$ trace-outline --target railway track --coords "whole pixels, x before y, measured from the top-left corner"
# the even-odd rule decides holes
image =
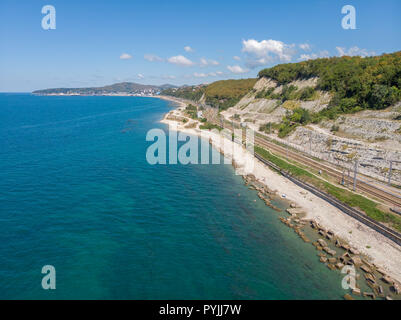
[[[269,142],[264,139],[259,137],[255,137],[255,143],[260,146],[268,148],[288,157],[300,163],[308,166],[316,170],[322,170],[330,176],[340,180],[344,178],[344,181],[352,184],[353,180],[344,175],[340,172],[324,164],[315,161],[310,159],[305,156],[300,155],[294,152],[283,147],[281,147],[273,143]],[[382,200],[386,202],[386,204],[399,207],[401,204],[401,199],[397,196],[382,190],[374,186],[370,185],[363,181],[357,179],[357,188],[362,191],[371,196]]]
[[[401,234],[383,225],[371,218],[367,216],[363,213],[341,202],[335,198],[328,194],[324,192],[319,190],[313,186],[306,183],[284,172],[277,166],[273,163],[265,159],[261,156],[255,152],[255,157],[265,164],[281,172],[283,175],[294,183],[306,190],[307,190],[320,198],[326,201],[348,215],[354,218],[360,222],[366,225],[383,235],[397,244],[401,246]]]
[[[353,183],[353,179],[349,178],[339,171],[325,164],[318,162],[298,153],[269,141],[265,138],[255,135],[254,139],[256,145],[269,149],[298,162],[301,164],[308,166],[316,170],[321,170],[330,176],[341,181],[344,177],[344,182],[351,184]],[[390,207],[401,207],[401,197],[391,193],[384,191],[373,185],[369,184],[357,178],[357,189],[374,198],[382,200],[384,203]],[[228,125],[223,123],[224,128],[231,130],[233,129],[233,124]],[[221,123],[213,122],[215,124],[221,127]]]
[[[396,231],[389,228],[369,217],[363,212],[351,207],[332,196],[307,183],[302,181],[295,177],[290,175],[273,163],[267,160],[255,152],[255,157],[263,163],[278,171],[295,184],[308,191],[331,204],[346,214],[381,234],[401,247],[401,234]],[[280,146],[265,139],[259,137],[255,135],[255,144],[268,148],[288,157],[300,163],[311,167],[318,170],[325,170],[327,174],[335,178],[343,178],[343,174],[337,170],[324,164],[318,162]],[[381,199],[392,205],[401,206],[401,198],[370,185],[363,181],[358,180],[358,188],[371,196]],[[233,124],[227,125],[214,121],[208,120],[212,123],[220,127],[226,128],[230,130],[234,128]],[[347,182],[351,182],[349,178],[344,176]]]

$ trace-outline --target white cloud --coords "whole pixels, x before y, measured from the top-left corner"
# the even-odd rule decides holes
[[[133,57],[131,55],[127,53],[123,53],[122,55],[121,53],[120,59],[125,60],[130,59]]]
[[[201,58],[200,61],[200,66],[203,67],[211,66],[215,66],[219,65],[219,62],[215,60],[206,60],[205,58]]]
[[[201,66],[207,66],[208,64],[207,60],[203,58],[201,58],[200,61]]]
[[[370,51],[370,52],[366,49],[360,49],[359,47],[355,46],[348,49],[348,50],[344,47],[336,47],[336,49],[338,53],[339,56],[359,56],[364,57],[373,55],[377,54],[373,51]]]
[[[270,57],[265,57],[267,58],[247,58],[246,62],[246,66],[252,69],[253,68],[266,65],[274,62],[274,58]]]
[[[276,60],[283,62],[290,62],[295,52],[294,45],[285,44],[284,42],[272,39],[259,41],[252,39],[248,40],[243,40],[242,44],[243,44],[242,52],[247,53],[247,66],[251,68],[258,66],[265,65],[272,62]]]
[[[195,77],[200,78],[206,77],[209,75],[204,73],[198,73],[196,72],[192,75]]]
[[[245,73],[249,71],[248,69],[245,69],[237,65],[233,66],[227,66],[227,69],[233,73],[236,74],[240,74]]]
[[[222,71],[218,71],[217,70],[216,75],[223,75],[223,72]]]
[[[192,48],[189,46],[185,46],[184,49],[186,52],[191,53],[189,52],[194,52],[193,48]]]
[[[181,55],[177,55],[179,56],[175,56],[171,57],[167,60],[169,63],[181,66],[185,66],[186,67],[194,65],[194,64],[192,61],[185,57]]]
[[[159,61],[163,61],[164,60],[160,57],[156,55],[152,54],[146,54],[144,55],[144,59],[145,59],[151,62]]]
[[[138,76],[137,74],[138,79],[144,79],[145,78],[144,75],[139,73]]]
[[[301,55],[298,59],[298,61],[310,60],[320,58],[325,58],[329,57],[329,52],[326,50],[322,51],[320,51],[320,52],[316,54],[317,53],[305,54],[301,54]]]
[[[302,50],[306,51],[310,51],[311,49],[310,45],[307,43],[303,43],[305,44],[299,44],[299,46]]]
[[[177,79],[176,78],[176,76],[172,75],[165,75],[161,77],[164,79],[171,80]]]
[[[202,73],[198,73],[196,72],[192,75],[197,78],[212,77],[217,77],[215,76],[220,75],[223,73],[218,71],[218,72]]]
[[[233,59],[237,61],[240,61],[242,59],[238,56],[234,56]]]
[[[312,60],[318,58],[317,54],[301,54],[301,55],[298,59],[299,61]]]

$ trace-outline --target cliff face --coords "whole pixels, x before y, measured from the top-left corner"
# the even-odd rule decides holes
[[[382,180],[387,180],[391,161],[401,161],[401,119],[401,102],[384,110],[368,110],[353,114],[345,114],[334,120],[326,120],[316,124],[311,124],[304,126],[299,126],[289,135],[281,140],[277,136],[277,131],[272,130],[272,135],[278,139],[314,156],[345,168],[353,168],[353,164],[358,160],[360,173]],[[278,85],[273,79],[261,78],[255,85],[252,91],[247,94],[233,107],[221,113],[225,118],[248,123],[249,126],[257,130],[263,125],[270,122],[279,124],[287,113],[296,108],[303,108],[313,113],[318,112],[328,107],[331,97],[330,93],[317,90],[313,97],[307,101],[296,99],[289,99],[284,102],[280,99],[268,98],[263,97],[263,92],[272,91],[271,96],[280,95],[283,90],[283,86]],[[287,86],[293,86],[300,90],[307,88],[316,88],[317,78],[290,82]],[[401,184],[401,164],[393,162],[392,179],[396,184]]]
[[[258,125],[262,125],[268,122],[280,123],[285,113],[299,107],[313,112],[317,112],[327,107],[331,97],[327,92],[316,90],[314,99],[303,100],[297,99],[287,99],[283,103],[279,96],[283,93],[284,85],[278,85],[276,81],[263,77],[257,81],[252,91],[246,95],[233,107],[221,113],[228,118],[233,117],[245,122],[251,122]],[[318,78],[313,78],[306,80],[299,80],[289,83],[286,87],[294,87],[296,91],[300,91],[306,88],[310,88],[315,89],[317,84]],[[266,98],[266,92],[271,91],[270,98]]]

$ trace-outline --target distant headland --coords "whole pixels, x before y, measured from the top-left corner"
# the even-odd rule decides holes
[[[33,91],[32,94],[37,95],[67,95],[71,96],[78,95],[88,95],[92,96],[103,95],[116,95],[139,96],[144,96],[159,95],[162,90],[176,88],[176,86],[170,84],[166,84],[158,86],[152,85],[145,85],[136,83],[128,82],[123,82],[101,87],[73,88],[56,88],[40,90]]]

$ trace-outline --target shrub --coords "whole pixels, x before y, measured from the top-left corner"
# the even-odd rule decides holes
[[[338,132],[339,130],[339,126],[334,124],[333,124],[330,131],[333,132]]]
[[[310,87],[306,87],[302,89],[301,89],[299,93],[299,99],[305,101],[312,100],[315,95],[316,92],[314,88]]]
[[[202,130],[207,130],[218,129],[220,132],[221,128],[220,127],[214,124],[207,122],[203,123],[205,124],[200,125],[199,129],[200,128]]]

